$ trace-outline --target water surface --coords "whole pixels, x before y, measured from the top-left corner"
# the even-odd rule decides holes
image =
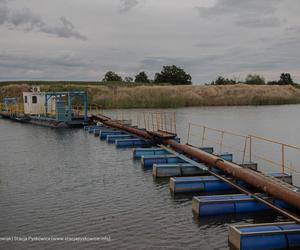
[[[193,217],[191,210],[191,196],[174,197],[170,194],[167,181],[154,181],[151,171],[142,171],[139,161],[132,160],[132,149],[118,149],[81,130],[57,130],[0,119],[0,236],[31,236],[46,237],[81,236],[94,237],[109,236],[112,241],[82,242],[8,242],[0,241],[0,249],[154,249],[228,249],[227,234],[228,225],[234,223],[270,222],[283,219],[271,213],[258,215],[254,214],[208,218],[199,220]],[[187,135],[187,121],[244,133],[253,133],[279,139],[293,144],[300,145],[299,123],[300,105],[281,106],[194,108],[176,109],[179,135],[185,140]],[[143,110],[130,110],[132,114]]]

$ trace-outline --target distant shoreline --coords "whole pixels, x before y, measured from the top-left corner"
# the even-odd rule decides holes
[[[89,99],[89,104],[96,104],[106,109],[115,108],[174,108],[204,106],[231,106],[254,105],[271,105],[294,104],[300,104],[300,89],[290,85],[248,85],[244,84],[228,85],[155,85],[127,84],[123,85],[119,84],[109,84],[105,85],[94,82],[36,82],[36,85],[40,85],[42,91],[55,91],[84,90],[88,91]],[[25,82],[0,82],[0,102],[5,97],[17,97],[20,103],[22,100],[22,92],[29,90],[31,85]]]

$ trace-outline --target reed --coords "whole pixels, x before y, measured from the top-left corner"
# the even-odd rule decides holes
[[[242,84],[218,86],[208,86],[198,85],[188,86],[184,85],[172,86],[168,85],[164,86],[134,85],[135,86],[113,85],[104,85],[85,82],[78,82],[74,83],[66,82],[51,82],[51,84],[41,84],[42,91],[58,91],[81,90],[87,90],[90,104],[97,104],[105,108],[173,108],[195,106],[223,106],[246,105],[269,105],[296,104],[300,103],[300,89],[289,85],[250,85]],[[4,97],[11,97],[15,96],[22,102],[22,92],[30,90],[31,84],[10,83],[8,84],[0,85],[0,100]]]

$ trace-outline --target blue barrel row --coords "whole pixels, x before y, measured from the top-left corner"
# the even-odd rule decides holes
[[[142,147],[147,146],[149,145],[149,141],[142,138],[140,138],[125,131],[121,131],[121,130],[103,125],[95,125],[91,126],[85,126],[84,129],[90,133],[92,133],[96,136],[100,136],[98,137],[102,140],[106,140],[109,143],[113,143],[115,144],[117,148],[121,148]]]
[[[174,177],[170,178],[170,188],[173,193],[197,193],[223,191],[230,191],[234,190],[234,187],[227,183],[213,176],[202,176],[198,177]],[[277,173],[270,173],[269,175],[279,179],[285,180],[288,183],[292,184],[292,176],[287,174]],[[240,180],[237,180],[236,183],[242,187],[251,188],[250,185]]]
[[[240,236],[235,236],[233,241],[230,233],[229,238],[230,244],[234,243],[237,249],[249,250],[250,249],[283,249],[287,248],[292,249],[298,249],[300,246],[300,224],[289,224],[276,226],[272,224],[268,226],[256,225],[233,230],[229,232],[239,232]],[[267,206],[258,202],[250,196],[241,194],[211,196],[197,196],[193,198],[193,211],[200,216],[205,216],[234,213],[251,212],[256,212],[270,210]],[[170,174],[167,169],[180,171],[180,175],[186,169],[193,168],[193,165],[185,162],[180,158],[174,155],[170,155],[168,151],[160,148],[139,148],[134,151],[134,158],[140,158],[144,167],[156,169],[160,168],[160,170],[167,171],[167,175]],[[179,191],[189,190],[214,191],[229,190],[233,188],[228,184],[223,182],[212,176],[201,176],[189,178],[170,178],[170,189],[173,184],[173,189]],[[102,140],[106,139],[108,143],[123,141],[124,145],[128,145],[129,141],[132,140],[132,147],[140,145],[135,143],[135,136],[120,131],[112,130],[106,127],[88,128],[95,133],[99,132],[99,136]],[[274,199],[273,203],[280,207],[285,208],[289,207],[286,203],[280,200]],[[232,161],[232,154],[223,154],[222,158],[228,161]],[[283,176],[275,172],[272,176],[280,178],[291,178],[288,176]],[[213,166],[212,170],[218,173],[224,173],[219,169]],[[250,163],[251,168],[253,167],[253,163]],[[254,170],[258,167],[254,165]],[[246,184],[241,182],[241,185]]]
[[[242,250],[265,250],[294,249],[300,249],[300,224],[295,223],[291,222],[279,222],[275,223],[270,223],[260,224],[250,225],[252,224],[244,225],[235,225],[229,227],[229,242],[231,247],[235,249]]]
[[[202,196],[197,196],[193,197],[192,205],[193,211],[196,214],[200,217],[207,216],[214,216],[219,215],[240,213],[251,212],[257,212],[271,210],[271,208],[263,203],[259,202],[252,197],[248,195],[240,194],[234,194],[230,195],[224,195]],[[279,207],[283,208],[287,208],[289,207],[287,203],[281,200],[277,199],[273,199],[266,197],[264,197],[268,200],[272,202]]]
[[[179,157],[170,154],[167,150],[163,149],[155,149],[151,148],[153,149],[135,149],[134,154],[133,152],[134,158],[141,158],[141,163],[144,168],[152,168],[154,163],[155,164],[183,163],[186,161],[184,161]],[[226,154],[219,155],[219,157],[225,160],[233,161],[232,160],[233,155],[228,153]],[[197,162],[197,159],[191,159],[193,160]]]

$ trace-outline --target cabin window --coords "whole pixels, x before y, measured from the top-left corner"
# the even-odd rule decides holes
[[[27,103],[27,96],[25,96],[25,98],[24,102]]]
[[[32,104],[36,104],[37,102],[37,96],[32,96]]]

